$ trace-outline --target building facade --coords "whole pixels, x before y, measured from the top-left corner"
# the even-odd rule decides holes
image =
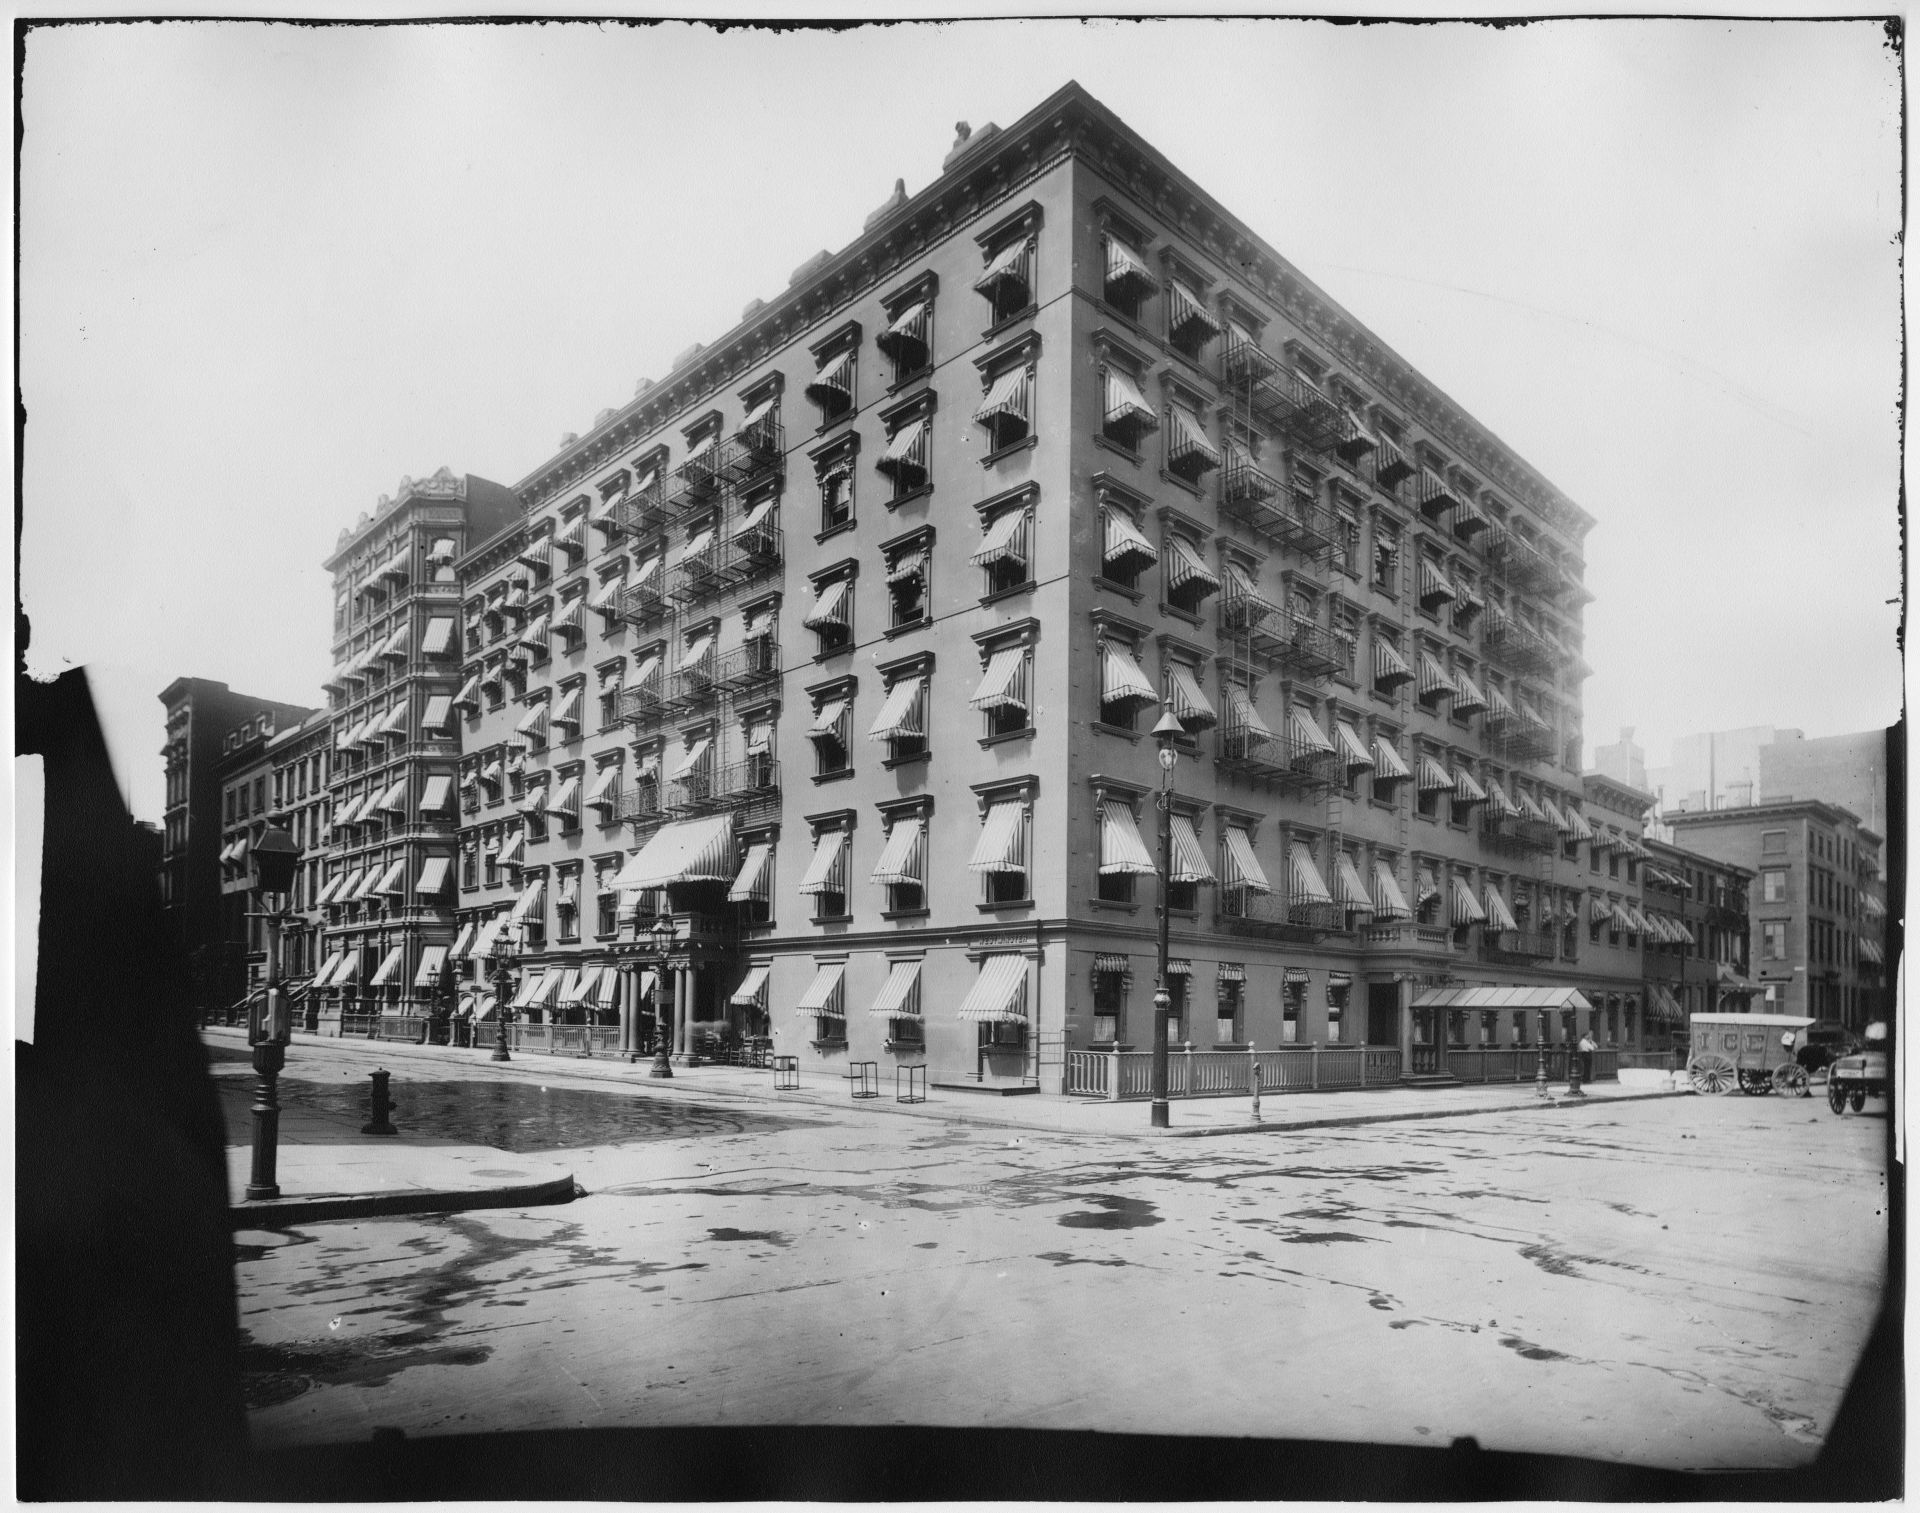
[[[184,676],[173,681],[158,695],[166,708],[165,799],[159,879],[162,905],[191,973],[193,1005],[203,1013],[224,1009],[245,990],[244,938],[229,931],[232,906],[227,900],[229,869],[224,857],[239,833],[226,819],[228,739],[238,729],[264,717],[269,729],[296,723],[314,711],[302,706],[236,693],[221,681]],[[251,811],[251,775],[247,794]]]
[[[327,681],[332,751],[324,781],[328,815],[326,874],[313,905],[326,911],[321,964],[314,980],[320,1029],[336,1031],[347,1018],[394,1020],[390,1032],[408,1034],[433,1005],[453,938],[456,812],[453,798],[461,740],[451,712],[460,672],[460,588],[455,568],[470,534],[490,535],[518,514],[512,495],[498,484],[442,469],[429,479],[403,479],[397,493],[343,536],[325,565],[333,578],[333,672]]]
[[[1755,874],[1747,895],[1754,980],[1763,990],[1752,1006],[1757,1010],[1834,1020],[1857,1032],[1887,1015],[1887,909],[1879,862],[1883,838],[1844,807],[1808,800],[1664,816],[1679,840],[1698,853],[1739,866]]]
[[[563,448],[518,485],[516,513],[457,552],[458,671],[431,670],[454,710],[432,772],[459,753],[458,906],[430,920],[484,1005],[492,952],[507,940],[518,1012],[553,1024],[616,1021],[629,1048],[658,1032],[683,1056],[713,1040],[758,1038],[816,1068],[925,1061],[936,1082],[1064,1087],[1073,1054],[1146,1042],[1155,970],[1156,717],[1169,710],[1182,725],[1170,802],[1173,1034],[1192,1046],[1376,1045],[1433,1068],[1443,1047],[1532,1039],[1538,1025],[1496,988],[1583,989],[1599,1012],[1557,1015],[1548,1032],[1635,1043],[1645,1021],[1637,851],[1647,796],[1581,774],[1582,539],[1593,521],[1087,94],[1071,85],[1013,127],[964,134],[935,184],[876,213],[859,241],[799,268],[789,289]],[[346,690],[345,736],[387,704],[378,682]],[[338,643],[348,669],[388,632],[379,617]],[[355,768],[334,787],[374,795],[385,775]],[[391,931],[379,918],[341,923],[342,940]],[[355,540],[353,579],[384,559]]]
[[[1748,893],[1754,876],[1748,869],[1651,838],[1642,867],[1645,916],[1651,929],[1644,943],[1649,1023],[1658,1030],[1684,1030],[1693,1012],[1745,1012],[1762,989],[1750,980]]]
[[[290,916],[282,932],[282,975],[296,994],[296,1009],[317,1027],[317,998],[310,992],[312,980],[324,960],[320,950],[325,911],[316,903],[326,880],[331,813],[327,790],[332,751],[333,719],[328,710],[319,710],[295,727],[277,732],[267,746],[273,807],[301,852],[289,905]]]

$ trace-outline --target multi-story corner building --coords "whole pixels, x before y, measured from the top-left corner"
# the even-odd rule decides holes
[[[1637,845],[1643,794],[1599,828],[1583,812],[1616,799],[1579,771],[1583,538],[1593,519],[1084,91],[1071,84],[1011,128],[964,133],[932,186],[882,207],[851,247],[804,263],[787,289],[542,464],[516,487],[521,513],[461,556],[461,961],[471,974],[504,930],[519,956],[518,1008],[564,1022],[620,1013],[629,1038],[655,1016],[680,1054],[709,1034],[760,1035],[812,1068],[925,1061],[935,1081],[1062,1087],[1071,1055],[1146,1042],[1155,972],[1156,717],[1170,710],[1183,727],[1171,801],[1174,1038],[1191,1046],[1374,1045],[1431,1070],[1442,1046],[1532,1038],[1532,1004],[1594,989],[1601,1013],[1556,1015],[1550,1034],[1639,1032],[1639,888],[1605,874]]]
[[[322,1033],[335,1032],[346,1015],[393,1018],[392,1033],[412,1033],[441,983],[447,952],[454,940],[455,780],[461,739],[451,711],[460,673],[460,589],[455,567],[470,538],[491,535],[519,514],[511,493],[498,484],[442,469],[429,479],[403,479],[397,493],[343,536],[325,565],[333,576],[333,672],[329,679],[332,753],[325,781],[330,817],[326,877],[314,901],[328,912],[316,988],[326,993],[318,1018]]]
[[[228,935],[223,855],[235,839],[224,821],[226,741],[231,733],[264,715],[273,727],[296,724],[313,711],[300,706],[233,692],[224,682],[184,676],[171,682],[158,696],[166,707],[165,802],[159,880],[162,904],[191,973],[193,1003],[202,1013],[225,1008],[245,990],[244,946],[239,936]]]
[[[1665,1030],[1685,1030],[1688,1016],[1697,1012],[1742,1012],[1760,988],[1749,980],[1748,891],[1754,875],[1747,869],[1649,837],[1641,870],[1647,935],[1643,939],[1649,1024]]]
[[[267,754],[272,770],[272,808],[284,823],[301,854],[289,905],[291,913],[282,932],[282,974],[298,993],[296,1002],[307,1018],[314,1020],[317,1002],[308,989],[323,960],[320,950],[325,913],[316,902],[325,883],[331,821],[327,785],[333,745],[333,718],[328,710],[317,710],[296,727],[277,732],[268,744]]]
[[[1883,838],[1842,806],[1807,800],[1710,811],[1670,813],[1665,816],[1679,840],[1698,853],[1734,864],[1756,874],[1746,896],[1755,978],[1764,991],[1754,1009],[1836,1020],[1856,1031],[1886,1016],[1887,912],[1878,862]]]

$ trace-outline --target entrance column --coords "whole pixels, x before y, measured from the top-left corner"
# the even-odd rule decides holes
[[[690,970],[684,966],[674,967],[674,1050],[676,1055],[683,1058],[689,1054],[691,1047],[691,1013]]]
[[[622,964],[616,966],[616,1006],[619,1026],[618,1049],[621,1054],[631,1053],[635,1046],[634,1027],[634,1000],[632,970],[629,966]]]

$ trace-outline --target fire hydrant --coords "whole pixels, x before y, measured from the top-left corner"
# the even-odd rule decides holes
[[[362,1128],[361,1133],[380,1136],[392,1136],[399,1133],[391,1122],[390,1116],[395,1106],[391,1100],[389,1086],[391,1073],[382,1069],[371,1072],[371,1107],[372,1121]]]

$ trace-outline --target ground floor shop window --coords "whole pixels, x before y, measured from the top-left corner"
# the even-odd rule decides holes
[[[1003,1020],[999,1021],[984,1021],[979,1024],[979,1047],[984,1048],[1023,1048],[1026,1041],[1026,1025],[1024,1020]]]
[[[1093,976],[1094,1020],[1094,1041],[1099,1042],[1117,1042],[1123,1031],[1127,973],[1117,959],[1097,960]]]
[[[1497,1042],[1498,1011],[1484,1011],[1480,1016],[1480,1043],[1489,1047]]]
[[[1327,1039],[1330,1044],[1339,1044],[1346,1039],[1347,1012],[1351,996],[1351,978],[1348,973],[1330,972],[1327,993]]]
[[[1294,1044],[1298,1042],[1303,1015],[1307,985],[1305,974],[1301,973],[1297,978],[1290,974],[1283,984],[1282,995],[1282,1028],[1281,1039],[1283,1044]]]
[[[1167,1035],[1170,1043],[1184,1042],[1186,1037],[1183,1031],[1188,1002],[1188,981],[1187,962],[1170,962],[1166,985],[1169,996],[1168,1025]]]
[[[1216,1016],[1216,1043],[1237,1043],[1241,1041],[1244,1003],[1244,970],[1236,964],[1222,963],[1219,969]]]
[[[1525,1046],[1530,1043],[1529,1034],[1529,1024],[1531,1016],[1528,1011],[1522,1010],[1513,1012],[1514,1043],[1518,1046]]]

